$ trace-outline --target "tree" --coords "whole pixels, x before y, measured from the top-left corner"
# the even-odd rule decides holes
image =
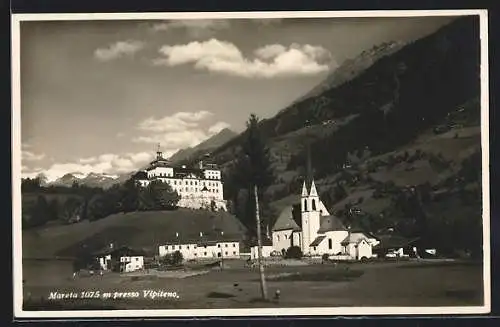
[[[259,128],[259,119],[255,114],[251,114],[247,124],[247,128],[244,133],[245,137],[243,142],[241,151],[232,170],[232,177],[238,188],[247,190],[248,198],[246,202],[244,213],[239,216],[240,220],[252,231],[256,230],[254,215],[255,211],[255,198],[253,190],[254,185],[257,185],[259,198],[263,198],[264,193],[269,185],[271,185],[275,178],[271,163],[269,149],[263,136]],[[263,225],[268,222],[263,221]],[[263,203],[264,207],[268,204]]]
[[[141,190],[139,198],[140,203],[138,207],[142,210],[165,210],[172,209],[176,207],[180,197],[177,192],[173,191],[169,184],[159,181],[153,181],[145,188]]]
[[[80,220],[81,219],[82,207],[82,202],[76,198],[72,197],[70,197],[65,201],[62,209],[62,213],[61,217],[65,223],[72,223]]]
[[[34,206],[29,211],[25,216],[24,222],[25,224],[24,228],[30,227],[43,226],[49,219],[49,207],[46,200],[44,196],[39,195]]]
[[[182,253],[180,251],[176,251],[172,254],[171,263],[172,265],[176,266],[180,265],[183,261],[184,259]]]
[[[138,210],[140,203],[140,187],[137,185],[135,180],[132,178],[125,182],[122,188],[122,208],[123,212],[132,212]]]
[[[303,254],[301,248],[297,246],[292,246],[287,249],[285,256],[286,259],[298,259],[302,258]]]
[[[55,198],[49,203],[48,208],[48,219],[51,220],[57,220],[59,217],[59,203],[57,199]]]
[[[41,178],[37,177],[32,179],[30,178],[23,178],[21,181],[21,190],[23,193],[27,193],[39,191],[41,188]]]
[[[245,137],[243,141],[241,153],[236,163],[234,171],[236,184],[247,190],[248,197],[245,208],[244,216],[240,218],[247,227],[249,231],[253,231],[257,234],[258,244],[258,259],[262,297],[267,301],[267,289],[265,281],[264,268],[261,260],[262,256],[262,223],[260,217],[259,199],[262,199],[266,189],[274,180],[274,175],[271,164],[269,149],[264,138],[259,129],[259,119],[255,114],[251,114],[247,124],[247,128],[245,132]],[[263,205],[268,205],[265,201]],[[263,224],[268,225],[268,221]]]

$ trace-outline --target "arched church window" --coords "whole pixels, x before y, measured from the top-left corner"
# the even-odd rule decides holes
[[[307,199],[304,199],[304,211],[307,211]]]
[[[316,204],[315,199],[312,199],[312,210],[315,211],[316,211]]]

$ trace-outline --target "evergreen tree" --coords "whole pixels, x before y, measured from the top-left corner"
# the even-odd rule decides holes
[[[37,198],[37,199],[36,203],[32,210],[31,219],[30,223],[28,224],[31,226],[41,226],[45,224],[49,219],[49,206],[44,196],[40,195]]]
[[[153,181],[145,188],[140,191],[139,198],[139,210],[160,210],[171,209],[176,207],[180,197],[177,192],[173,191],[169,184],[158,181]]]
[[[259,119],[255,114],[251,114],[248,120],[241,151],[233,169],[233,174],[234,182],[241,189],[245,189],[247,195],[243,205],[244,209],[239,218],[249,229],[249,231],[255,231],[255,202],[253,188],[255,184],[258,189],[258,198],[263,199],[264,192],[267,188],[274,180],[273,170],[271,164],[269,149],[264,138],[259,129]],[[263,201],[261,205],[263,211],[267,211],[267,201]],[[267,225],[270,221],[263,219],[262,225]]]
[[[77,221],[81,219],[82,209],[82,204],[83,204],[80,200],[73,197],[69,197],[65,202],[62,209],[62,215],[61,215],[64,222],[69,223]]]
[[[59,217],[59,203],[57,199],[55,198],[49,203],[48,208],[48,219],[51,220],[57,220]]]

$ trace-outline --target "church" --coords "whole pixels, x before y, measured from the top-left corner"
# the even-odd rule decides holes
[[[311,176],[310,159],[308,157],[308,176],[303,184],[299,203],[289,206],[282,210],[272,229],[272,242],[273,250],[284,255],[287,249],[292,246],[299,246],[304,256],[320,256],[327,254],[332,258],[342,260],[361,260],[373,257],[372,249],[380,242],[371,236],[361,231],[351,229],[343,224],[339,218],[329,213],[319,196],[314,180]]]
[[[200,161],[198,167],[193,168],[183,165],[179,167],[174,167],[170,161],[164,158],[159,146],[158,147],[156,157],[147,168],[139,172],[135,175],[135,179],[138,184],[145,187],[153,181],[160,181],[168,184],[179,194],[180,198],[177,206],[181,207],[194,209],[207,208],[212,208],[216,210],[227,210],[227,206],[223,196],[223,184],[220,171],[215,164],[208,164]]]

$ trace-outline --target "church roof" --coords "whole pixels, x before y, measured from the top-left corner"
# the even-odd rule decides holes
[[[317,246],[327,237],[323,235],[321,236],[316,237],[316,239],[309,245],[312,246]]]
[[[352,244],[357,244],[363,240],[367,241],[367,237],[364,233],[356,232],[354,233],[350,233],[350,235],[345,238],[341,243],[341,245]]]
[[[318,233],[323,233],[331,231],[345,231],[347,230],[345,226],[343,224],[338,217],[331,215],[329,216],[325,216],[321,217],[320,223],[320,227],[318,231]]]
[[[291,205],[286,207],[285,207],[280,214],[274,225],[272,229],[273,231],[286,230],[291,230],[289,229],[296,231],[301,230],[299,226],[296,222],[293,217],[293,206]]]

